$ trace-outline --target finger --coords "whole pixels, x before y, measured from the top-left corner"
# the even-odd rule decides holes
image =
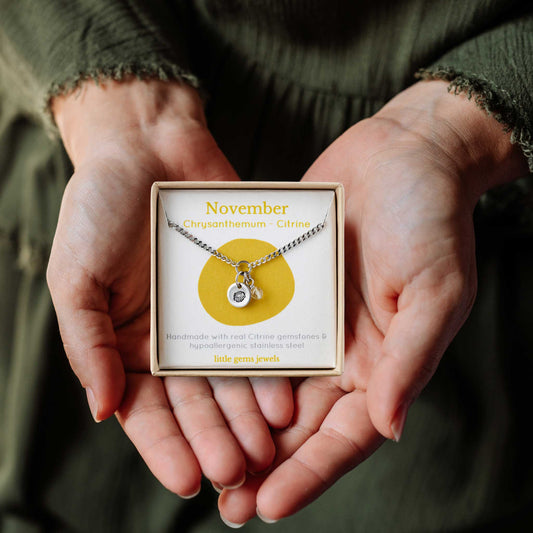
[[[224,490],[220,495],[218,501],[218,506],[222,521],[231,527],[238,527],[256,516],[257,503],[257,493],[266,476],[262,475],[256,477],[250,475],[243,486],[235,490]]]
[[[251,384],[259,407],[265,419],[270,426],[274,428],[281,428],[286,427],[290,422],[294,413],[293,392],[290,380],[287,378],[269,378],[261,377],[259,378],[249,378]]]
[[[310,438],[314,435],[335,403],[345,393],[329,378],[311,378],[304,381],[294,390],[295,412],[293,421],[289,427],[282,431],[275,433],[274,438],[277,452],[274,464],[279,465],[291,455]],[[235,490],[223,491],[219,499],[219,509],[225,520],[237,524],[244,523],[256,514],[256,499],[250,495],[255,494],[265,476],[253,477],[248,478],[243,486]]]
[[[409,407],[432,376],[444,352],[466,318],[473,302],[475,291],[475,282],[465,283],[463,278],[458,274],[449,276],[443,284],[426,287],[409,287],[403,292],[398,301],[398,313],[394,316],[386,333],[381,355],[372,373],[367,388],[369,413],[376,428],[386,437],[398,441],[402,433]]]
[[[269,467],[274,459],[275,449],[268,426],[260,410],[249,382],[246,378],[214,378],[209,378],[209,382],[212,388],[214,397],[231,431],[237,440],[246,458],[247,468],[250,472],[260,472]]]
[[[181,432],[171,411],[161,379],[149,375],[137,374],[128,374],[124,400],[117,413],[117,417],[124,430],[133,443],[156,478],[169,490],[185,498],[192,497],[200,490],[201,470],[194,454]]]
[[[116,340],[113,325],[108,313],[108,301],[104,289],[82,269],[73,265],[67,270],[68,261],[59,266],[56,259],[57,254],[52,253],[47,275],[50,291],[57,315],[59,327],[65,350],[73,370],[86,390],[90,409],[95,421],[101,421],[112,415],[121,403],[125,385],[125,375],[120,355],[116,348]]]
[[[165,387],[168,399],[182,432],[194,452],[205,476],[213,482],[226,487],[232,487],[239,486],[245,480],[246,461],[237,441],[227,426],[223,416],[218,407],[208,383],[206,379],[193,377],[170,377],[165,379]]]
[[[332,407],[345,393],[337,384],[337,380],[325,377],[307,378],[294,392],[294,415],[292,423],[285,429],[276,433],[274,437],[277,452],[275,464],[279,464],[291,454],[316,432]]]
[[[343,397],[334,405],[318,431],[307,440],[285,461],[269,475],[259,489],[257,496],[257,509],[261,516],[271,520],[276,520],[293,514],[313,501],[343,475],[363,461],[367,457],[381,444],[383,438],[375,429],[368,415],[365,394],[359,391],[355,391]]]

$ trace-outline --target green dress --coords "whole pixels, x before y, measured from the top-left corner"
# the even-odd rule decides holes
[[[197,1],[41,0],[0,0],[0,413],[0,531],[7,533],[54,531],[108,532],[226,531],[218,516],[215,493],[207,482],[198,497],[187,502],[169,493],[154,479],[114,419],[95,425],[90,417],[84,395],[64,356],[44,275],[63,189],[72,169],[47,112],[49,97],[71,89],[86,78],[137,76],[184,80],[204,91],[209,128],[242,179],[297,180],[327,145],[354,123],[375,113],[386,101],[415,81],[415,76],[449,79],[453,91],[466,91],[512,131],[513,141],[519,143],[533,170],[533,8],[519,0],[393,1],[351,2],[347,0]],[[533,361],[533,185],[531,176],[484,195],[476,211],[479,296],[469,319],[448,350],[433,380],[412,408],[401,444],[386,443],[370,458],[303,511],[272,526],[252,519],[243,531],[413,532],[498,530],[521,531],[533,529],[533,459],[526,437],[532,404],[528,392]]]

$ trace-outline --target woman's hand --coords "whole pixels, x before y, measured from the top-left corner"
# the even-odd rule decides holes
[[[346,354],[344,375],[332,378],[309,378],[299,383],[294,390],[295,416],[289,427],[275,434],[276,467],[267,477],[251,479],[238,490],[225,490],[218,501],[221,513],[230,523],[244,523],[257,512],[271,520],[289,516],[315,499],[345,473],[356,466],[378,447],[385,438],[400,440],[409,407],[433,375],[443,353],[469,314],[476,292],[476,271],[472,212],[479,197],[487,188],[527,173],[526,162],[519,150],[511,145],[501,125],[463,97],[448,95],[444,81],[420,82],[392,99],[380,112],[350,128],[321,155],[304,176],[303,181],[338,181],[344,184],[346,195]]]
[[[73,369],[86,391],[92,415],[99,422],[114,413],[154,474],[166,487],[185,498],[199,491],[202,471],[216,486],[235,487],[244,480],[246,470],[257,472],[270,466],[275,452],[268,425],[283,428],[292,417],[292,391],[287,380],[270,380],[179,378],[154,378],[149,373],[150,248],[149,207],[150,187],[155,180],[238,180],[237,176],[207,130],[200,100],[194,89],[176,82],[130,80],[121,82],[86,83],[79,92],[55,99],[53,111],[66,148],[75,166],[75,171],[65,191],[47,275],[65,349]]]

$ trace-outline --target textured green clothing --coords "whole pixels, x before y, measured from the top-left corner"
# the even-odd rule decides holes
[[[207,483],[198,498],[185,502],[162,488],[149,472],[115,420],[92,424],[83,393],[63,354],[44,274],[63,189],[72,169],[58,138],[46,134],[48,99],[90,77],[116,77],[133,72],[141,77],[177,78],[202,87],[206,95],[209,126],[222,149],[243,179],[298,179],[323,149],[350,125],[376,112],[385,102],[413,82],[415,75],[448,79],[455,90],[468,91],[510,129],[533,167],[533,10],[524,2],[504,0],[372,2],[320,1],[201,1],[189,2],[94,0],[0,0],[0,421],[0,532],[68,531],[109,532],[223,531],[213,490]],[[400,445],[388,443],[305,510],[273,526],[253,520],[243,530],[251,531],[430,532],[533,528],[533,459],[522,433],[528,430],[531,401],[527,392],[533,369],[533,320],[529,305],[533,298],[533,185],[530,176],[484,196],[477,212],[479,295],[472,314],[446,354],[436,376],[413,407]]]

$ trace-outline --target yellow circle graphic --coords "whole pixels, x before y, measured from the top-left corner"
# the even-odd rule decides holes
[[[227,298],[228,287],[235,282],[236,273],[235,268],[213,257],[208,260],[201,272],[198,284],[198,289],[200,300],[207,313],[217,321],[227,325],[250,325],[269,319],[281,312],[293,298],[295,286],[294,277],[289,266],[283,257],[279,256],[273,260],[258,267],[251,272],[256,287],[262,289],[264,295],[258,300],[252,299],[246,307],[238,308],[231,305]],[[235,260],[244,260],[252,262],[276,250],[274,246],[267,242],[254,239],[235,239],[218,248],[221,253]]]

